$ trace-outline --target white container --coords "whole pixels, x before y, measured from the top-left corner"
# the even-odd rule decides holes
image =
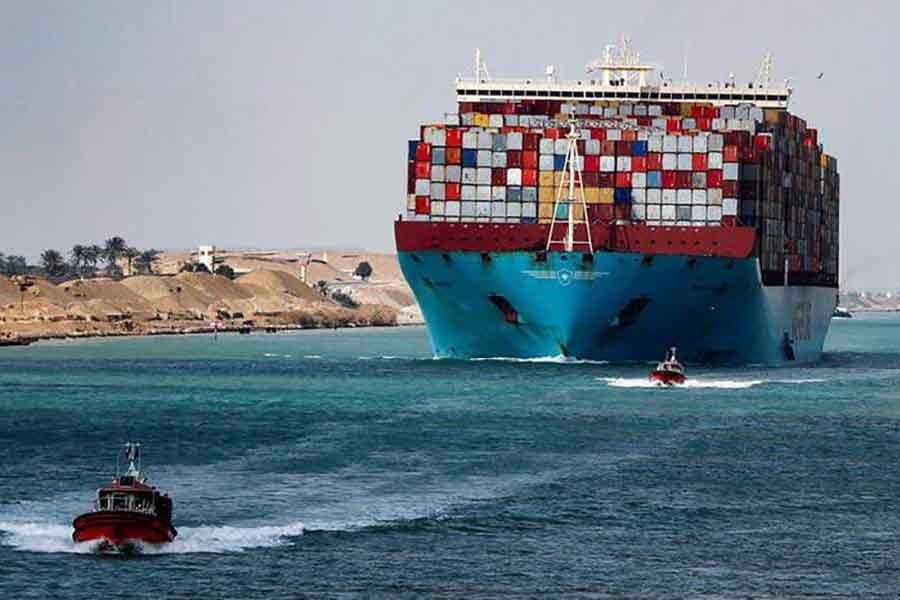
[[[721,222],[722,214],[722,206],[707,206],[707,221]]]
[[[631,180],[632,184],[632,188],[646,188],[646,172],[633,172]]]
[[[476,183],[481,186],[491,186],[492,177],[491,176],[492,172],[491,168],[487,167],[478,167],[476,173]]]
[[[693,153],[706,153],[708,150],[708,135],[699,134],[693,138]]]
[[[694,171],[691,173],[692,181],[692,188],[697,189],[701,189],[706,188],[707,184],[707,171]]]
[[[415,192],[417,196],[429,196],[431,187],[430,186],[430,179],[416,179],[415,184]]]
[[[677,156],[677,170],[682,171],[693,171],[693,154],[679,153]]]
[[[620,141],[622,138],[622,131],[619,129],[607,129],[607,140],[612,141]]]
[[[445,167],[445,181],[453,183],[461,183],[461,167],[458,165],[450,165]]]
[[[692,205],[701,205],[706,206],[707,202],[707,190],[703,189],[693,189],[692,192]]]
[[[721,169],[723,164],[723,156],[721,152],[710,152],[708,155],[708,169]]]
[[[750,105],[746,104],[740,104],[735,109],[735,118],[740,119],[750,119]]]
[[[600,156],[600,172],[615,172],[616,168],[616,157],[612,156]]]
[[[519,115],[504,115],[504,125],[507,127],[514,127],[519,126]]]
[[[632,116],[634,113],[634,105],[629,103],[624,103],[619,106],[619,114],[623,116]]]
[[[632,188],[631,193],[632,198],[632,202],[638,204],[646,204],[646,190],[638,188],[639,189]]]
[[[415,209],[416,203],[416,195],[414,194],[408,194],[407,197],[407,210],[412,211],[416,210]]]
[[[436,200],[432,199],[430,206],[430,214],[434,216],[444,216],[444,200]]]
[[[696,120],[691,117],[684,117],[681,122],[681,128],[684,130],[692,130],[696,129]]]
[[[680,205],[676,207],[676,220],[681,221],[690,221],[692,212],[692,206],[680,206]]]
[[[724,198],[722,202],[722,212],[723,216],[737,216],[738,212],[738,202],[736,198]]]
[[[673,204],[663,204],[661,207],[661,218],[664,220],[675,220],[676,216],[676,206]]]
[[[506,173],[507,179],[507,186],[520,186],[522,178],[522,170],[518,168],[509,168]]]
[[[493,137],[492,146],[492,150],[495,152],[506,152],[506,134],[495,134]]]
[[[554,171],[554,156],[552,155],[541,154],[539,157],[539,170],[544,171]]]
[[[693,136],[687,135],[677,136],[677,151],[680,153],[691,153],[693,150]]]
[[[507,150],[522,150],[523,144],[523,134],[520,132],[515,132],[507,134]]]
[[[522,203],[522,217],[533,218],[537,216],[537,203]]]
[[[461,216],[466,217],[474,217],[476,214],[476,203],[469,201],[464,201],[460,203],[460,212]]]
[[[470,131],[463,132],[462,141],[462,147],[465,149],[476,149],[478,146],[478,133]]]
[[[616,171],[621,172],[631,172],[631,156],[616,156]]]
[[[476,200],[480,202],[491,201],[491,186],[476,186]]]
[[[714,205],[721,206],[723,197],[722,190],[721,188],[707,188],[707,205]]]
[[[585,155],[599,155],[601,145],[599,140],[590,139],[585,141]]]
[[[430,188],[430,194],[433,200],[444,200],[445,188],[444,183],[440,183],[432,182]]]
[[[434,183],[434,181],[441,182],[445,181],[445,167],[442,165],[433,165],[431,168],[431,179]]]
[[[499,202],[505,202],[506,198],[506,187],[500,186],[493,186],[491,189],[491,200]]]
[[[662,204],[676,204],[677,200],[677,189],[662,189]]]
[[[614,117],[618,116],[618,109],[615,107],[604,107],[603,116],[606,117]]]
[[[694,221],[701,221],[705,222],[707,218],[707,209],[705,205],[701,206],[697,205],[691,207],[691,219]]]
[[[666,153],[662,155],[662,169],[665,170],[672,171],[677,169],[678,161],[678,155],[674,153]]]
[[[648,116],[662,116],[662,105],[648,105]]]
[[[676,153],[678,150],[678,137],[673,135],[663,135],[663,152],[672,153]]]
[[[690,205],[692,202],[692,190],[688,189],[676,189],[677,194],[677,198],[676,203],[679,205]]]
[[[506,202],[497,202],[492,202],[490,206],[491,206],[491,217],[506,217]]]
[[[510,202],[506,204],[506,217],[522,217],[522,204],[517,202]]]
[[[667,120],[664,118],[658,118],[652,120],[651,124],[652,128],[660,132],[666,131],[667,127]]]
[[[603,107],[595,106],[590,106],[589,109],[589,114],[596,116],[602,116],[603,114]]]
[[[464,113],[460,115],[461,117],[461,122],[462,126],[474,126],[474,113]]]
[[[475,184],[477,181],[477,169],[473,167],[463,167],[462,170],[462,184]]]
[[[723,180],[735,181],[739,179],[739,163],[723,163]]]
[[[662,201],[662,190],[656,188],[652,188],[647,190],[647,196],[646,194],[648,204],[660,204]]]
[[[642,220],[646,219],[646,214],[645,205],[641,204],[633,204],[631,208],[631,219]]]
[[[482,131],[478,133],[478,142],[477,148],[482,149],[492,150],[493,144],[493,137],[491,133]]]
[[[476,216],[481,217],[491,217],[491,202],[476,202]]]
[[[735,119],[735,106],[723,106],[720,110],[720,118],[725,119]]]
[[[473,185],[465,185],[465,184],[461,186],[461,200],[466,201],[474,201],[476,198],[476,187]]]
[[[634,106],[633,112],[634,116],[648,116],[648,110],[646,104],[638,104]]]
[[[477,161],[476,163],[478,167],[492,167],[492,158],[493,152],[490,150],[486,150],[482,149],[477,151]]]
[[[567,139],[556,139],[554,146],[554,154],[559,155],[565,155],[567,152],[569,143]]]
[[[657,220],[661,219],[661,209],[662,207],[658,204],[646,204],[646,218],[649,220]]]
[[[648,151],[653,152],[659,153],[663,151],[663,135],[653,134],[648,137]]]
[[[499,114],[490,114],[489,117],[489,123],[490,127],[495,128],[500,128],[504,126],[503,115]]]
[[[709,136],[708,144],[708,148],[709,152],[722,152],[724,147],[724,137],[722,134],[714,133]]]
[[[498,152],[496,151],[492,153],[492,168],[506,168],[507,164],[507,152]]]
[[[542,155],[553,155],[554,151],[554,144],[555,140],[550,138],[541,138],[539,142],[539,153]]]

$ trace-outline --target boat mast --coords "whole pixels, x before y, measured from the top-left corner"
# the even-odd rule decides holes
[[[138,442],[129,442],[131,441],[125,443],[125,455],[128,462],[128,467],[124,476],[134,477],[138,481],[142,481],[142,476],[140,468],[141,458],[140,450],[141,444]]]
[[[589,252],[593,253],[593,248],[590,227],[587,217],[587,207],[585,199],[577,143],[580,136],[575,127],[574,113],[570,118],[570,130],[566,137],[568,145],[562,180],[558,186],[546,248],[548,252],[553,244],[562,243],[566,252],[572,252],[576,246],[586,246]],[[558,221],[561,217],[565,219],[567,229],[564,239],[557,240],[553,237]],[[585,239],[576,239],[576,225],[584,225]],[[581,207],[581,216],[576,219],[575,212],[576,205]],[[564,212],[566,216],[560,216]]]

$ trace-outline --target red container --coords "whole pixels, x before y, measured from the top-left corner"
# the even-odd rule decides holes
[[[647,157],[641,156],[633,156],[631,160],[631,168],[632,172],[647,172]]]
[[[726,145],[733,145],[741,147],[750,145],[750,133],[746,131],[727,131],[724,135]]]
[[[584,171],[591,173],[595,173],[599,172],[600,163],[599,156],[584,156]]]
[[[590,130],[591,138],[595,140],[606,141],[606,130],[602,128],[592,128]]]
[[[416,161],[431,161],[431,145],[427,143],[421,142],[417,144],[416,151]]]
[[[707,154],[694,153],[692,156],[692,169],[695,171],[702,171],[707,169]]]
[[[523,136],[523,150],[537,150],[539,147],[540,134],[534,133],[525,133]]]
[[[584,156],[585,154],[585,140],[577,140],[576,143],[577,148],[579,155]]]
[[[738,158],[740,162],[747,163],[758,163],[760,160],[760,152],[757,148],[750,146],[746,147],[743,147],[738,150]]]
[[[598,174],[598,187],[605,188],[610,188],[614,187],[615,182],[615,178],[614,173],[607,172],[603,172]]]
[[[445,183],[445,196],[446,200],[459,200],[461,193],[461,183]]]
[[[637,116],[636,118],[638,126],[645,127],[651,127],[652,123],[653,117],[649,116]]]
[[[662,171],[662,180],[663,188],[673,189],[677,187],[677,171]]]
[[[447,165],[457,165],[461,164],[461,147],[447,147],[445,155]]]
[[[688,171],[677,171],[676,174],[676,187],[680,189],[688,189],[692,188],[693,181],[692,176],[692,172]]]
[[[768,150],[770,146],[771,140],[771,136],[765,135],[755,135],[753,139],[753,147],[760,150]]]
[[[416,167],[414,162],[410,162],[408,168],[408,178],[407,193],[410,194],[415,193]]]
[[[725,145],[724,148],[724,162],[738,162],[738,147],[734,145]]]
[[[493,168],[492,171],[492,186],[505,186],[507,178],[506,177],[506,168]]]
[[[590,222],[605,221],[610,221],[613,219],[614,213],[613,205],[609,204],[589,204],[587,207],[588,215],[588,219]]]
[[[522,174],[522,186],[538,186],[538,171],[535,169],[523,169]]]
[[[416,162],[415,167],[416,178],[421,179],[430,179],[431,162]]]
[[[615,218],[622,220],[630,219],[631,215],[631,204],[615,204],[614,209]]]
[[[623,140],[615,142],[615,152],[617,156],[631,156],[631,143]]]
[[[722,226],[731,227],[735,227],[737,224],[737,218],[734,216],[722,216]]]
[[[712,128],[712,119],[707,117],[700,117],[696,119],[697,129],[707,131]]]
[[[458,128],[448,128],[446,131],[446,146],[451,147],[457,147],[461,146],[462,138],[462,130]]]
[[[473,109],[473,102],[458,102],[458,113],[466,113],[475,112]]]
[[[524,169],[536,169],[538,165],[538,152],[531,150],[527,150],[522,152],[522,158],[521,162]]]
[[[564,137],[560,129],[556,128],[547,128],[544,132],[544,137],[551,139],[560,139]]]
[[[601,155],[606,156],[615,156],[616,142],[612,141],[602,141],[601,144]]]
[[[716,169],[712,170],[707,170],[707,188],[722,188],[723,178],[722,169]]]
[[[511,103],[504,103],[502,106],[502,113],[506,115],[511,115],[516,114],[516,110],[517,106],[516,103],[509,102]]]
[[[586,187],[599,187],[599,173],[595,172],[585,172],[582,174],[583,184]]]
[[[722,181],[723,197],[730,198],[737,198],[739,189],[737,181],[730,180]]]
[[[657,170],[662,170],[662,153],[649,153],[646,158],[646,168],[648,171]]]
[[[634,130],[624,130],[622,133],[622,141],[632,142],[637,140],[637,132]],[[629,147],[629,153],[630,151],[630,145]]]
[[[615,172],[615,187],[620,188],[631,188],[631,172]]]
[[[507,168],[520,168],[522,163],[522,151],[507,151]]]
[[[817,138],[817,129],[807,129],[804,135],[804,144],[809,147],[814,147],[818,145]]]
[[[416,214],[423,214],[425,215],[430,214],[430,197],[424,196],[416,196],[416,205],[415,210]]]
[[[667,132],[676,132],[681,131],[681,124],[680,117],[668,117],[666,124],[666,128]]]

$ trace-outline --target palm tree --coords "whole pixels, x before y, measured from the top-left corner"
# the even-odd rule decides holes
[[[66,270],[66,264],[61,253],[56,250],[48,249],[43,252],[41,256],[41,264],[46,274],[50,276],[60,276],[65,274]]]
[[[118,266],[117,262],[119,257],[123,255],[128,246],[124,239],[118,236],[114,236],[106,240],[103,254],[108,263],[108,268],[111,273],[114,273],[118,271]]]
[[[27,260],[23,256],[15,255],[9,255],[6,260],[6,267],[8,274],[12,275],[17,274],[25,274],[28,270]]]
[[[153,274],[152,268],[153,262],[160,253],[160,251],[153,249],[142,251],[135,259],[134,263],[137,270],[144,273]]]
[[[6,263],[5,256],[1,251],[0,254],[0,274],[5,274],[6,272]]]
[[[97,265],[104,253],[103,247],[96,245],[92,245],[85,248],[85,261],[86,265],[90,266],[92,273],[96,271]]]
[[[127,262],[127,272],[128,276],[133,275],[132,267],[134,259],[140,256],[141,252],[137,248],[128,246],[123,250],[122,255],[126,258]]]
[[[86,265],[86,253],[87,247],[80,244],[75,244],[70,252],[71,264],[78,274],[83,278],[84,276],[84,268]]]

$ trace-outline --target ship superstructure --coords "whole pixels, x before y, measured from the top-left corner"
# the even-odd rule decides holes
[[[474,79],[456,79],[457,111],[446,115],[443,123],[421,126],[419,139],[410,142],[407,211],[394,225],[401,266],[423,310],[437,356],[527,356],[564,355],[612,360],[652,360],[662,348],[677,344],[686,359],[773,363],[817,358],[836,302],[839,180],[834,159],[824,153],[816,131],[787,111],[791,88],[771,86],[772,57],[768,54],[754,83],[739,87],[732,78],[698,87],[653,76],[654,66],[641,62],[626,40],[587,66],[588,80],[561,82],[552,66],[543,79],[500,80],[491,78],[478,55]]]

